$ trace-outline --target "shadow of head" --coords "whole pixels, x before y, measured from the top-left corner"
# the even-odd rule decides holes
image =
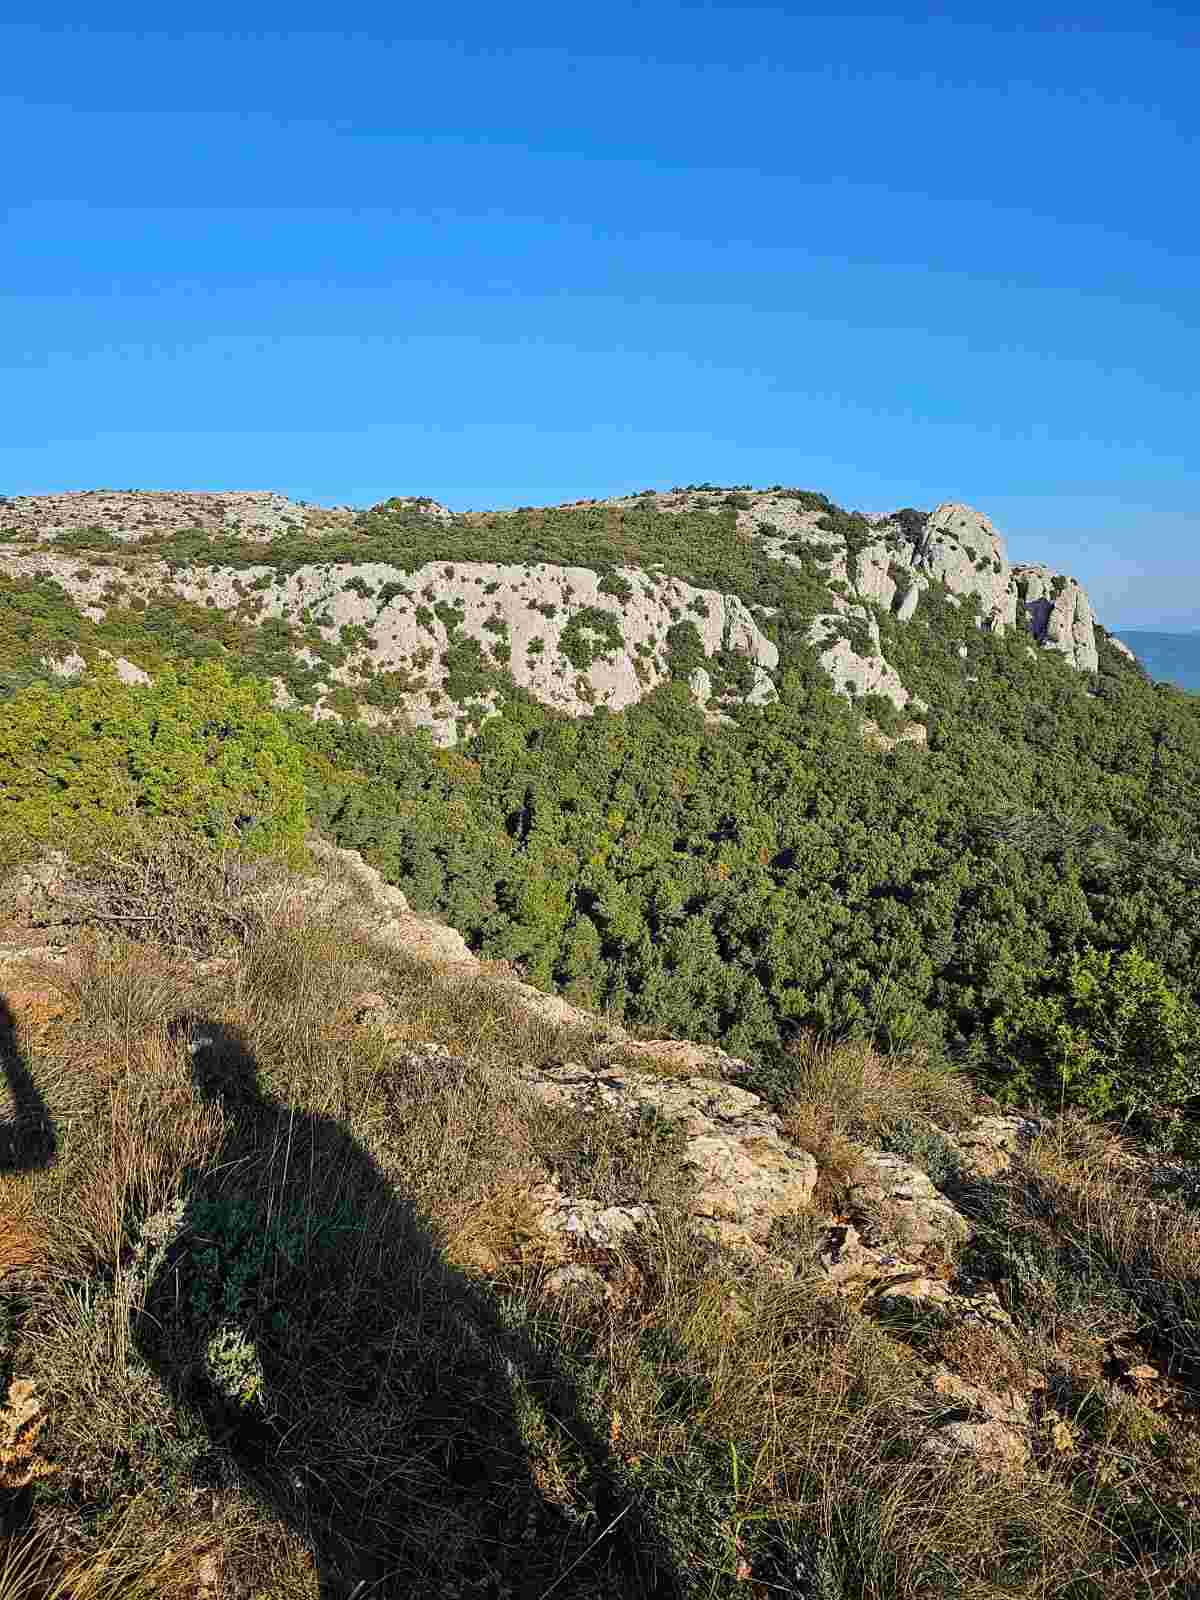
[[[178,1018],[170,1024],[168,1031],[170,1038],[185,1050],[190,1059],[192,1077],[196,1090],[202,1099],[223,1105],[231,1111],[262,1108],[266,1102],[260,1085],[255,1057],[244,1034],[234,1026],[207,1018],[189,1014]]]
[[[57,1141],[48,1110],[32,1076],[20,1046],[16,1020],[7,999],[0,995],[0,1070],[3,1074],[11,1107],[10,1115],[0,1122],[0,1171],[28,1170],[48,1165],[56,1153]]]

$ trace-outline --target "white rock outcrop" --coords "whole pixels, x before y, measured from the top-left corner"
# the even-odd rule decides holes
[[[14,577],[46,576],[61,585],[86,618],[103,623],[111,607],[169,596],[255,624],[285,623],[304,632],[288,646],[312,683],[299,691],[316,719],[344,715],[348,690],[368,725],[398,721],[426,728],[445,747],[497,710],[508,682],[572,717],[632,706],[670,676],[681,676],[711,723],[720,724],[735,704],[765,705],[776,698],[777,648],[766,628],[772,609],[653,571],[626,565],[607,575],[579,566],[430,560],[414,572],[380,561],[309,563],[289,572],[271,564],[211,566],[155,558],[164,537],[195,530],[216,539],[207,556],[220,557],[221,536],[231,537],[230,551],[298,533],[314,543],[331,534],[341,549],[356,526],[353,508],[303,506],[275,493],[98,492],[10,498],[0,505],[3,572]],[[816,496],[783,489],[734,493],[682,490],[561,508],[639,508],[665,515],[719,511],[735,505],[738,534],[772,560],[802,570],[827,588],[824,609],[809,622],[809,636],[838,692],[850,698],[878,693],[899,709],[922,710],[884,652],[877,619],[886,614],[905,624],[921,616],[922,598],[936,584],[952,605],[978,600],[980,625],[998,634],[1025,624],[1040,648],[1056,652],[1082,673],[1098,670],[1095,618],[1088,597],[1076,580],[1042,566],[1011,566],[1003,538],[985,514],[961,502],[945,501],[931,512],[847,517]],[[430,532],[470,522],[425,497],[395,497],[384,509],[424,518]],[[110,538],[93,559],[77,536],[98,527]],[[281,674],[272,685],[280,707],[298,703]],[[51,666],[66,675],[83,669],[76,651]],[[120,659],[116,668],[128,682],[144,669]]]
[[[1095,634],[1095,617],[1087,594],[1075,579],[1056,573],[1043,565],[1024,565],[1015,569],[1015,578],[1034,637],[1043,648],[1058,651],[1079,671],[1094,672],[1098,669],[1098,651]]]

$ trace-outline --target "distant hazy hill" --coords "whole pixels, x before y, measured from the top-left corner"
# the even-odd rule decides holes
[[[1200,693],[1200,631],[1189,633],[1175,633],[1136,629],[1119,629],[1119,636],[1128,642],[1139,660],[1155,681],[1168,681],[1183,689]]]

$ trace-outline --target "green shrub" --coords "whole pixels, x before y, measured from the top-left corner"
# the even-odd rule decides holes
[[[1071,958],[1062,977],[1048,972],[1042,976],[1052,988],[1030,1001],[1019,1015],[998,1018],[992,1031],[1014,1071],[1006,1092],[1031,1091],[1049,1099],[1077,1105],[1099,1117],[1120,1117],[1151,1131],[1168,1132],[1200,1094],[1200,1012],[1174,988],[1158,963],[1133,948],[1119,955],[1091,948]]]
[[[666,634],[668,668],[672,678],[686,678],[697,668],[705,665],[706,660],[701,634],[692,621],[681,621],[672,625]]]
[[[595,660],[613,656],[623,648],[623,637],[617,623],[611,614],[599,608],[588,606],[572,615],[560,637],[560,651],[579,671],[585,672]]]
[[[186,672],[165,671],[152,685],[124,684],[113,669],[103,666],[58,691],[36,682],[0,705],[0,805],[6,830],[33,840],[58,840],[124,820],[158,817],[179,819],[216,841],[266,847],[300,838],[305,824],[303,762],[272,710],[267,686],[234,678],[219,664],[207,663]]]

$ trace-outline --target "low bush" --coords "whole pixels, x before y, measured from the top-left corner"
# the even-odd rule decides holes
[[[127,684],[105,665],[61,690],[34,683],[0,704],[0,803],[5,831],[36,841],[64,842],[70,835],[89,836],[137,819],[176,818],[213,841],[261,849],[300,839],[305,821],[303,762],[272,710],[266,686],[234,678],[219,664],[204,664],[189,670],[162,672],[151,685]]]
[[[998,1088],[1011,1101],[1027,1094],[1081,1108],[1097,1117],[1116,1117],[1162,1137],[1183,1132],[1179,1124],[1200,1099],[1200,1012],[1170,982],[1159,964],[1134,947],[1120,954],[1088,948],[1070,959],[1062,970],[1043,973],[1046,991],[1032,1000],[1018,1016],[1004,1015],[992,1027],[1006,1073]]]

